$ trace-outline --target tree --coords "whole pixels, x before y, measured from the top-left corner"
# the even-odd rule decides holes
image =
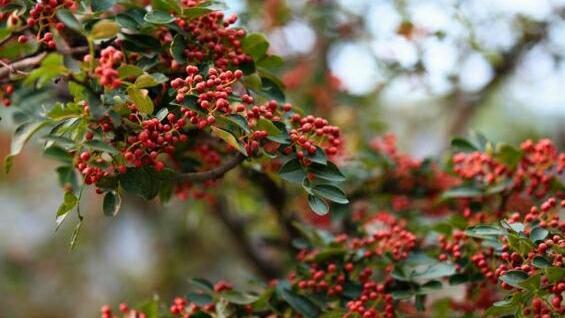
[[[563,314],[562,293],[565,289],[563,258],[565,224],[558,216],[565,203],[564,187],[559,178],[565,168],[565,156],[548,139],[524,142],[520,148],[491,142],[478,133],[471,139],[455,138],[449,162],[416,160],[398,151],[392,135],[368,141],[359,166],[348,165],[341,130],[321,117],[305,114],[303,110],[286,102],[282,84],[273,71],[283,60],[268,53],[269,43],[263,35],[232,26],[238,17],[226,17],[213,1],[150,1],[98,1],[82,2],[54,0],[36,3],[24,0],[0,2],[7,33],[0,42],[4,65],[0,70],[4,105],[11,106],[10,95],[33,87],[47,97],[45,107],[22,107],[16,116],[20,124],[13,135],[11,153],[4,159],[7,173],[29,138],[41,134],[44,152],[62,163],[56,170],[64,190],[63,201],[56,213],[56,227],[74,210],[80,218],[70,244],[76,245],[83,220],[79,205],[84,190],[92,186],[103,198],[102,210],[108,217],[116,216],[122,204],[122,195],[129,192],[145,200],[169,201],[174,195],[207,200],[262,278],[271,282],[259,290],[242,293],[226,282],[211,283],[196,278],[188,295],[176,298],[168,308],[155,299],[135,310],[123,303],[118,310],[125,316],[162,317],[302,316],[307,317],[390,317],[415,314],[416,310],[435,317],[445,315],[449,309],[464,313],[479,310],[485,315],[552,316]],[[223,176],[236,168],[260,187],[284,233],[280,247],[297,255],[291,272],[281,264],[274,264],[248,241],[246,225],[222,195],[203,191],[221,181]],[[302,224],[289,207],[289,196],[282,182],[295,183],[312,213],[321,216],[347,208],[338,225],[328,231]],[[434,301],[434,293],[448,285],[465,285],[466,303]],[[103,305],[102,317],[111,317],[118,313]],[[348,179],[347,195],[340,184]]]

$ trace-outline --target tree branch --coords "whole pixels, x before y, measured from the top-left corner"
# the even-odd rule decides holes
[[[472,94],[466,94],[459,89],[456,89],[450,98],[457,107],[455,107],[455,117],[449,126],[448,131],[448,136],[459,135],[465,133],[469,123],[474,116],[490,97],[514,71],[522,58],[531,48],[545,39],[547,35],[547,24],[542,24],[533,32],[525,32],[521,40],[511,49],[502,55],[500,64],[494,66],[494,74],[492,78],[479,92]]]
[[[198,182],[215,179],[222,177],[224,174],[238,166],[242,162],[247,158],[241,153],[238,153],[237,155],[226,161],[221,165],[216,168],[207,171],[199,172],[194,172],[178,174],[175,178],[178,181],[189,181]]]
[[[6,66],[0,68],[0,79],[3,79],[7,77],[12,73],[28,69],[33,68],[39,65],[43,59],[47,56],[47,52],[43,52],[36,55],[24,58],[6,65]],[[87,52],[87,47],[76,47],[65,50],[59,50],[60,53],[65,54],[73,55],[74,54],[82,54]]]
[[[213,206],[215,214],[218,218],[226,227],[234,238],[234,242],[238,247],[241,253],[246,257],[250,264],[254,266],[256,272],[265,280],[271,280],[276,278],[280,278],[282,270],[278,265],[274,263],[272,259],[261,253],[248,237],[243,220],[234,216],[229,211],[228,205],[223,198],[219,197]]]
[[[285,209],[288,196],[284,188],[280,187],[273,179],[266,174],[252,169],[245,169],[244,171],[248,178],[258,186],[275,212],[279,223],[284,233],[284,242],[287,248],[291,250],[295,249],[292,244],[292,239],[301,236],[300,232],[293,226],[294,219],[291,213],[290,216]]]

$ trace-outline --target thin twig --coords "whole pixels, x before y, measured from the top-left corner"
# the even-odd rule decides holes
[[[240,163],[244,161],[246,157],[243,154],[239,153],[237,155],[224,162],[224,163],[216,168],[210,170],[199,172],[194,172],[178,174],[176,177],[176,181],[186,181],[199,182],[216,179],[222,177],[224,174],[238,166]]]

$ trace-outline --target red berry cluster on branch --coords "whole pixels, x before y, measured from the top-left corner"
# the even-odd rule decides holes
[[[208,59],[212,60],[215,67],[225,71],[230,66],[237,66],[243,63],[252,61],[251,57],[245,54],[241,47],[241,42],[247,33],[242,29],[229,28],[236,22],[237,16],[232,16],[224,20],[223,12],[218,11],[189,21],[179,18],[176,19],[177,25],[187,32],[191,34],[195,41],[187,44],[184,50],[184,54],[187,58],[190,64],[199,64]],[[196,5],[195,1],[189,5]]]
[[[95,69],[95,73],[99,78],[100,84],[107,88],[112,89],[117,89],[122,85],[122,81],[118,77],[118,72],[116,67],[122,63],[124,59],[124,55],[122,52],[111,46],[110,46],[101,50],[101,55],[98,62],[98,65]],[[88,54],[85,58],[87,60],[91,58]]]

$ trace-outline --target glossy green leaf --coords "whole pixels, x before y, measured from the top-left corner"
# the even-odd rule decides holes
[[[19,154],[22,150],[26,142],[39,130],[43,127],[49,123],[46,121],[41,121],[37,122],[33,122],[25,123],[21,125],[16,129],[12,138],[10,150],[10,154],[5,158],[4,165],[5,172],[8,173],[11,167],[12,163],[13,157]]]
[[[119,27],[117,23],[111,20],[101,20],[95,24],[92,28],[90,32],[91,38],[95,40],[106,39],[116,36],[119,31]]]
[[[109,9],[117,3],[117,0],[92,0],[90,1],[92,10],[95,12],[105,11]]]
[[[335,186],[331,185],[317,185],[313,187],[313,191],[316,195],[337,203],[341,204],[345,204],[350,203],[346,196],[344,192],[339,188]]]
[[[137,77],[143,74],[143,69],[135,65],[131,65],[127,64],[125,65],[121,65],[118,69],[119,78],[121,79],[125,79],[135,77]]]
[[[520,283],[521,283],[528,279],[529,275],[525,272],[520,270],[513,270],[505,273],[504,275],[500,276],[500,280],[506,283],[511,286],[518,288],[521,288]]]
[[[324,200],[319,198],[316,196],[312,195],[308,195],[308,203],[313,212],[314,212],[319,215],[326,215],[329,211],[329,207],[328,203]]]
[[[269,44],[267,40],[263,34],[257,33],[250,33],[243,39],[242,43],[242,48],[245,53],[251,56],[256,60],[258,60],[264,56],[268,50]]]
[[[119,179],[121,185],[126,191],[137,195],[146,200],[149,200],[153,198],[157,195],[159,191],[160,183],[152,168],[144,167],[146,168],[129,168],[125,174],[120,175]]]
[[[186,63],[186,58],[184,54],[184,51],[186,47],[186,43],[183,37],[179,34],[177,34],[173,39],[173,40],[170,47],[170,52],[173,57],[177,62],[182,63]]]
[[[79,33],[83,31],[83,29],[81,24],[71,11],[67,9],[58,9],[56,13],[57,19],[63,23],[64,25],[73,30]]]
[[[247,156],[247,152],[241,143],[236,139],[234,135],[226,131],[216,127],[212,126],[211,127],[212,133],[219,138],[223,140],[229,145],[236,149],[241,153]]]
[[[318,307],[311,301],[307,298],[292,291],[293,290],[283,288],[279,291],[281,296],[291,307],[302,315],[307,318],[314,318],[318,317],[320,312]]]
[[[471,142],[463,138],[459,137],[456,137],[451,140],[451,146],[455,152],[473,152],[478,150],[476,146]]]
[[[118,154],[119,152],[118,150],[111,145],[100,140],[89,140],[91,141],[86,141],[84,144],[85,147],[92,150],[106,152],[112,154]]]
[[[172,22],[176,19],[166,12],[160,11],[155,10],[155,11],[148,12],[144,17],[144,20],[149,23],[161,25],[159,24],[167,24]]]
[[[540,241],[542,241],[548,236],[549,232],[547,229],[540,227],[536,227],[532,229],[530,234],[530,238],[534,243]]]
[[[139,89],[133,86],[129,86],[127,90],[128,95],[130,99],[136,106],[138,110],[142,113],[148,114],[152,114],[154,110],[154,105],[152,99],[148,95],[148,91],[145,89]]]
[[[104,197],[103,204],[103,210],[105,215],[109,217],[114,217],[119,212],[121,205],[121,197],[118,192],[116,192],[112,191],[107,193]]]
[[[345,181],[345,177],[334,163],[328,161],[326,165],[323,165],[315,163],[311,164],[308,168],[308,171],[314,174],[318,178],[330,181],[336,182],[340,182]]]
[[[306,176],[304,169],[300,163],[299,159],[292,159],[283,164],[279,172],[280,177],[290,182],[297,183],[301,184]]]
[[[252,295],[235,290],[228,290],[221,293],[221,297],[232,303],[240,305],[245,305],[250,304],[256,301],[259,297]]]
[[[56,214],[56,224],[58,228],[71,210],[77,206],[78,200],[78,198],[71,192],[69,191],[65,193],[63,201],[59,207]]]

